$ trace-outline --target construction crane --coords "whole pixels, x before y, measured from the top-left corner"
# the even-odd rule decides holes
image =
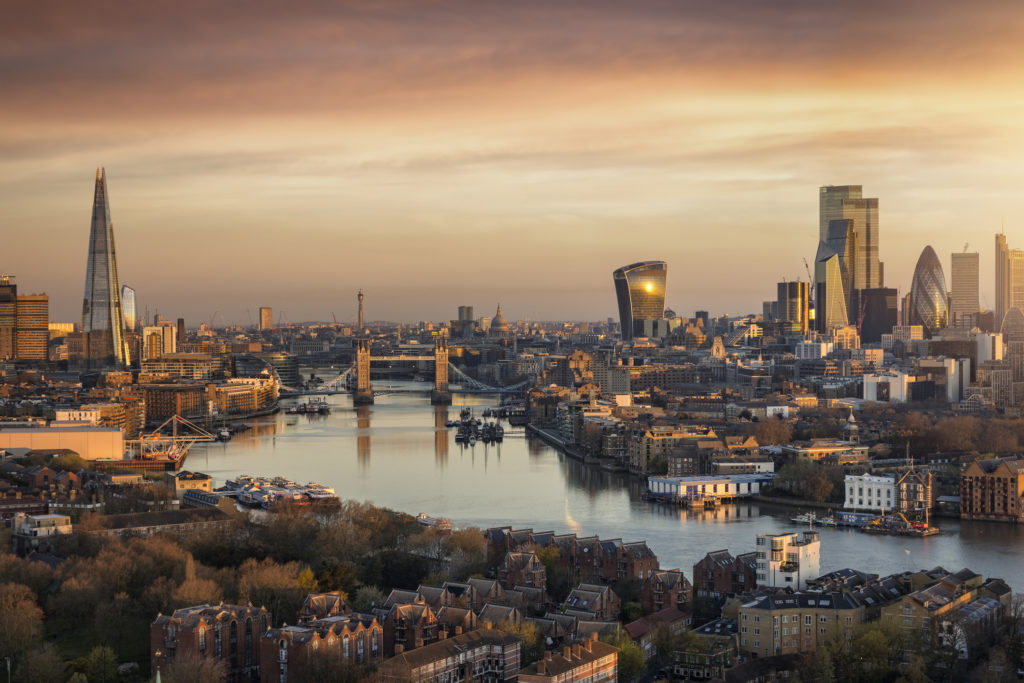
[[[332,311],[332,317],[335,325],[337,325],[339,324],[335,314]]]
[[[214,325],[214,321],[216,317],[219,312],[219,310],[213,313],[210,317],[208,325],[211,330],[213,329]]]
[[[211,442],[216,440],[215,436],[179,415],[174,415],[150,433],[140,435],[138,439],[127,441],[126,445],[132,459],[141,460],[164,459],[175,461],[185,457],[193,444],[197,442]],[[178,428],[179,423],[193,432],[179,435]],[[172,424],[172,435],[163,435],[163,430],[169,423]]]

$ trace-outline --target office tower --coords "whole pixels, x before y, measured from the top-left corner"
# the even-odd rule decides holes
[[[128,345],[124,335],[125,329],[116,262],[116,255],[107,187],[105,169],[97,169],[90,233],[83,311],[82,331],[85,336],[85,356],[89,365],[97,367],[112,365],[118,367],[123,366],[129,362]]]
[[[1007,310],[1010,290],[1009,265],[1009,250],[1004,233],[996,233],[995,238],[995,328],[997,331],[1001,326]]]
[[[644,322],[661,320],[664,314],[667,272],[667,263],[663,261],[646,261],[625,266],[613,272],[613,281],[615,286],[620,318],[621,338],[625,341],[630,341],[636,336],[643,336]]]
[[[695,312],[695,319],[701,322],[701,326],[706,330],[708,326],[709,318],[709,312],[705,310],[699,310]]]
[[[815,319],[816,327],[819,332],[826,332],[839,327],[848,326],[848,301],[843,281],[840,257],[821,243],[815,265],[815,280],[816,284],[815,299]]]
[[[473,306],[463,305],[458,307],[458,321],[463,322],[470,322],[474,320],[473,314],[474,312]]]
[[[185,339],[185,322],[184,318],[179,317],[177,320],[177,330],[176,335],[179,343],[183,343]]]
[[[940,261],[931,246],[926,246],[922,252],[914,271],[910,296],[909,316],[908,325],[922,325],[925,335],[929,338],[936,332],[947,325],[947,297],[945,280]]]
[[[848,305],[847,317],[855,317],[852,308],[853,290],[884,287],[884,270],[879,258],[879,231],[878,198],[863,198],[861,185],[847,186],[824,186],[819,189],[819,242],[828,243],[834,253],[839,254],[843,275],[848,281],[844,283]],[[836,221],[851,221],[847,223],[834,224]]]
[[[809,321],[809,296],[808,283],[797,281],[792,282],[782,282],[777,284],[777,307],[776,316],[779,321],[786,323],[788,328],[791,332],[804,334],[808,331]]]
[[[0,360],[15,358],[15,340],[17,293],[17,287],[14,276],[2,275],[0,279]]]
[[[861,290],[858,293],[856,310],[860,312],[856,321],[860,334],[862,343],[880,343],[882,334],[890,334],[898,322],[898,291],[893,288],[874,288]]]
[[[273,329],[273,315],[271,307],[259,307],[259,330],[261,331]]]
[[[960,318],[978,313],[980,307],[979,294],[979,256],[978,252],[970,253],[951,253],[951,279],[950,316],[952,322],[961,327]]]
[[[134,332],[138,322],[138,316],[136,294],[135,290],[124,284],[121,288],[121,301],[123,318],[126,330]]]
[[[360,289],[357,295],[358,303],[358,328],[361,334],[364,329],[364,325],[363,310],[364,292]]]
[[[16,321],[14,345],[16,358],[31,360],[47,360],[48,356],[49,326],[49,317],[48,296],[44,294],[33,294],[31,295],[18,295],[16,302]]]
[[[177,353],[177,327],[170,325],[145,326],[142,331],[142,360],[156,359],[168,354]]]

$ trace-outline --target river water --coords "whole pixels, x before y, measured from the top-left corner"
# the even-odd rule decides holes
[[[725,548],[736,554],[754,550],[756,533],[778,533],[802,530],[788,520],[800,510],[753,503],[722,506],[716,511],[690,512],[641,500],[642,481],[627,475],[610,473],[578,462],[507,424],[503,444],[467,446],[454,443],[455,430],[443,426],[465,405],[473,406],[477,417],[485,407],[498,405],[496,396],[455,394],[453,407],[430,406],[428,392],[399,391],[378,395],[374,406],[354,407],[348,394],[329,397],[333,413],[323,416],[274,415],[251,421],[252,429],[225,443],[195,445],[184,468],[209,473],[217,486],[238,475],[283,476],[298,482],[316,481],[334,487],[342,499],[356,499],[411,513],[447,517],[457,526],[510,526],[648,542],[663,568],[682,568],[691,576],[693,566],[706,552]],[[942,534],[924,539],[868,535],[848,529],[820,529],[822,572],[849,567],[880,574],[940,565],[953,572],[966,567],[987,577],[1002,577],[1014,588],[1024,589],[1024,529],[1017,525],[938,519]],[[395,381],[395,389],[429,389],[428,385]]]

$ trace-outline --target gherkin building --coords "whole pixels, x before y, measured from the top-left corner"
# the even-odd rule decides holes
[[[932,246],[926,246],[918,260],[913,277],[910,296],[910,308],[907,322],[912,325],[922,325],[925,336],[929,338],[935,333],[947,325],[948,313],[946,284],[941,264]]]

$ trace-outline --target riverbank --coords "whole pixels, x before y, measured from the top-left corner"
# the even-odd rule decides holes
[[[786,497],[777,497],[760,494],[748,496],[747,500],[781,506],[801,508],[828,509],[842,509],[842,503],[830,502],[821,502],[805,499]]]
[[[541,428],[531,424],[526,424],[526,433],[535,436],[556,449],[568,457],[575,459],[589,465],[594,465],[606,471],[628,473],[627,469],[608,458],[599,458],[586,455],[574,445],[569,444],[552,430]]]

